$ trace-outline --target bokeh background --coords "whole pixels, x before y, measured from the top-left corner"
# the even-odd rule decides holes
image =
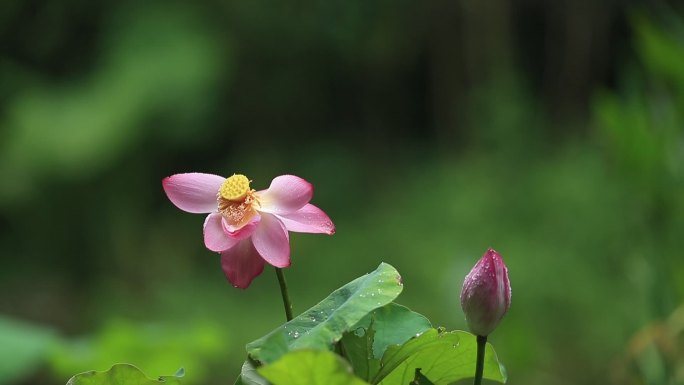
[[[181,213],[164,198],[160,179],[173,173],[196,171],[227,175],[237,172],[250,176],[256,189],[266,188],[273,177],[287,172],[306,178],[317,187],[313,203],[326,210],[338,227],[335,236],[292,234],[293,264],[287,273],[297,312],[305,310],[345,283],[387,261],[401,271],[406,288],[398,301],[447,328],[465,328],[458,300],[463,277],[488,246],[499,250],[508,264],[513,288],[513,308],[491,339],[508,370],[510,384],[684,384],[684,162],[684,10],[680,1],[425,0],[340,0],[286,2],[215,0],[204,2],[156,1],[4,0],[0,10],[0,384],[63,384],[75,373],[130,361],[151,376],[172,374],[184,366],[186,384],[231,384],[244,358],[244,346],[284,321],[274,272],[269,268],[245,291],[232,288],[222,274],[218,256],[206,250],[201,240],[203,216]]]

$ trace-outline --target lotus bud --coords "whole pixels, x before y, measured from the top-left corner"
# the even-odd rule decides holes
[[[487,336],[494,330],[509,308],[511,299],[511,290],[507,268],[502,259],[500,254],[490,247],[465,278],[461,294],[461,305],[470,331],[479,336]]]

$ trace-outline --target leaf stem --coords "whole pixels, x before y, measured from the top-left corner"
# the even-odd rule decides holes
[[[487,340],[487,336],[481,336],[477,335],[477,348],[476,369],[474,381],[474,385],[481,385],[483,374],[484,365],[485,349]]]
[[[287,285],[285,278],[284,273],[282,269],[276,267],[275,269],[279,284],[282,297],[283,304],[285,309],[285,313],[287,321],[293,320],[293,308],[291,300],[290,301]]]

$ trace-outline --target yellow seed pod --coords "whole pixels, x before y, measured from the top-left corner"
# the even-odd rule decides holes
[[[246,176],[239,174],[234,174],[234,175],[226,179],[221,186],[219,192],[220,197],[227,200],[236,202],[241,201],[245,198],[250,190],[249,180]]]

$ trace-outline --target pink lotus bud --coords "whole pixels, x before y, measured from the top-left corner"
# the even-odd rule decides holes
[[[490,248],[475,265],[465,279],[461,294],[461,304],[470,332],[480,336],[487,336],[494,330],[507,311],[510,306],[511,290],[507,269],[499,253]]]

